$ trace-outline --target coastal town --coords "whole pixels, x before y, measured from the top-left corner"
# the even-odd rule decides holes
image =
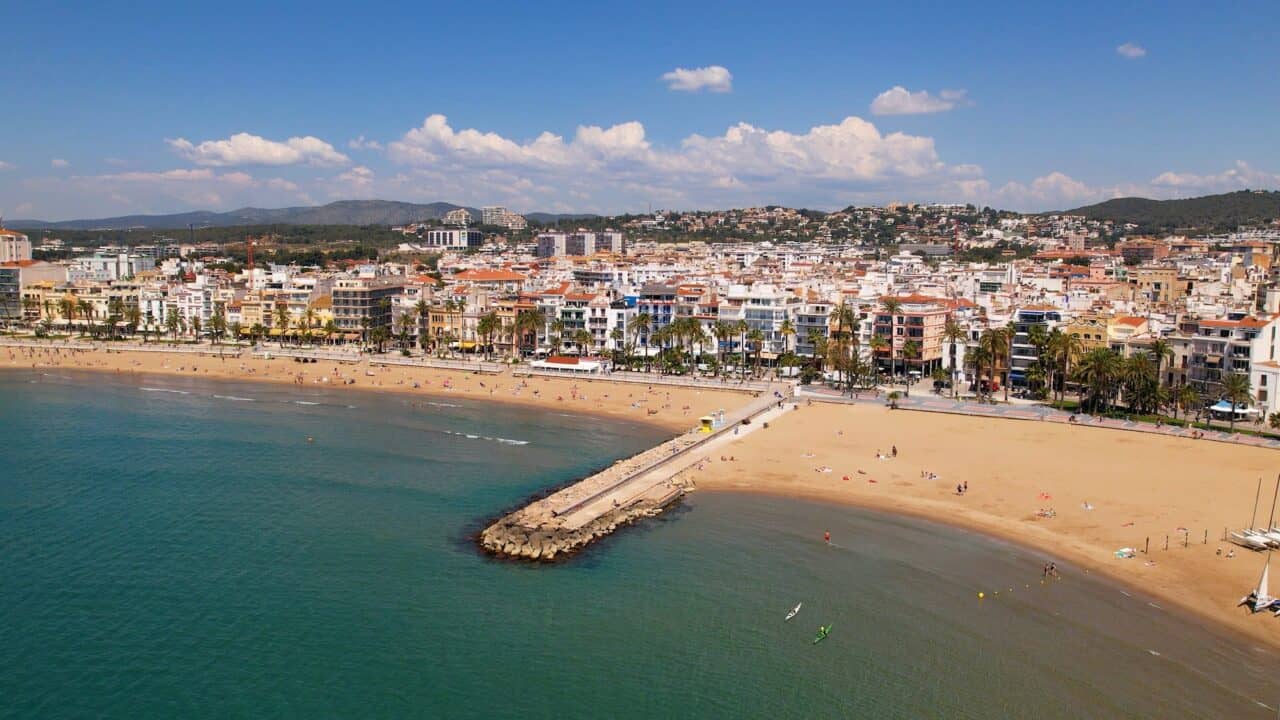
[[[1052,402],[1093,412],[1121,410],[1148,420],[1187,418],[1258,429],[1280,427],[1280,367],[1275,352],[1280,299],[1276,262],[1280,228],[1275,222],[1192,236],[1144,234],[1134,225],[1062,215],[1023,215],[963,205],[894,205],[821,213],[774,207],[614,218],[617,229],[537,229],[504,207],[487,207],[479,217],[460,207],[438,218],[391,228],[405,240],[364,257],[278,263],[272,237],[248,237],[235,244],[186,243],[159,235],[151,244],[69,247],[52,231],[0,231],[0,324],[16,335],[178,343],[241,343],[510,363],[588,374],[627,369],[678,377],[782,379],[844,391],[886,387],[908,393],[921,387],[953,396]]]
[[[504,208],[459,211],[391,228],[397,242],[357,258],[341,243],[296,262],[282,236],[261,235],[223,244],[180,242],[76,247],[49,231],[0,231],[0,296],[9,368],[84,369],[143,377],[199,373],[211,380],[248,380],[503,402],[644,422],[677,435],[490,521],[476,542],[493,555],[539,561],[562,559],[699,489],[804,498],[913,514],[1052,550],[1052,556],[1123,581],[1267,643],[1278,642],[1280,627],[1231,612],[1242,594],[1255,609],[1275,605],[1250,558],[1277,545],[1257,477],[1271,474],[1280,406],[1275,350],[1280,298],[1273,271],[1280,235],[1277,222],[1188,235],[1152,233],[1134,225],[1063,215],[1021,215],[958,205],[895,205],[825,214],[770,208],[581,220],[574,229],[531,225]],[[708,237],[723,226],[732,237]]]

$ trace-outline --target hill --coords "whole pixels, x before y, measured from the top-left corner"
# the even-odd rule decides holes
[[[6,220],[6,225],[13,228],[64,230],[184,229],[191,225],[198,227],[221,227],[251,225],[341,225],[349,226],[398,225],[419,221],[438,219],[449,211],[463,206],[445,202],[423,204],[378,200],[349,200],[333,202],[323,206],[270,209],[248,207],[221,213],[202,211],[163,215],[134,215],[106,218],[62,221],[25,220]],[[561,219],[591,217],[586,215],[573,215],[530,213],[529,220],[550,223]],[[478,222],[481,216],[479,209],[466,207]]]
[[[1234,231],[1240,225],[1268,223],[1280,217],[1280,192],[1245,190],[1223,194],[1176,200],[1154,200],[1142,198],[1119,198],[1067,211],[1061,214],[1082,215],[1091,219],[1133,223],[1149,231],[1169,231],[1181,228],[1192,228],[1222,232]]]

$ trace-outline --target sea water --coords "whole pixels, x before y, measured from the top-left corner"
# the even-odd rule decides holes
[[[845,508],[729,494],[696,493],[677,510],[610,537],[569,562],[544,567],[495,560],[478,553],[471,538],[486,522],[535,494],[650,446],[665,435],[647,426],[566,413],[488,404],[462,394],[438,398],[178,378],[16,371],[0,374],[0,718],[422,717],[427,718],[1276,717],[1276,654],[1217,633],[1142,596],[1063,565],[1063,579],[1040,584],[1044,555],[935,524]],[[833,624],[829,639],[813,644],[818,625]],[[783,616],[800,601],[804,608],[790,623]]]

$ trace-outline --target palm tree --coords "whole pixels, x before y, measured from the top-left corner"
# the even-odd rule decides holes
[[[174,342],[176,343],[181,324],[181,319],[175,309],[170,309],[165,319],[166,328],[172,336]]]
[[[317,325],[317,312],[313,306],[308,305],[302,316],[303,324],[303,335],[307,342],[310,343],[313,328]]]
[[[959,366],[957,362],[956,353],[956,347],[968,337],[964,328],[952,319],[948,318],[944,327],[943,338],[949,345],[952,391],[953,398],[958,397],[958,383],[955,376]]]
[[[1140,413],[1150,412],[1159,400],[1159,391],[1158,376],[1148,354],[1140,352],[1122,362],[1121,371],[1126,400],[1130,408]]]
[[[427,340],[431,306],[426,299],[420,299],[414,306],[415,315],[417,322],[418,343],[425,353]]]
[[[565,326],[563,320],[558,317],[550,323],[551,341],[552,348],[551,351],[552,356],[558,354],[562,348],[561,346],[564,340],[564,334]]]
[[[828,341],[821,331],[816,328],[811,328],[808,333],[807,338],[808,342],[813,348],[813,359],[816,371],[823,372],[825,364],[825,359],[828,349]]]
[[[1178,387],[1173,396],[1173,404],[1176,420],[1178,408],[1182,410],[1185,416],[1190,413],[1191,409],[1199,407],[1201,400],[1199,392],[1192,385],[1184,383]]]
[[[902,346],[902,353],[904,360],[904,375],[908,377],[907,386],[907,393],[909,396],[909,368],[907,367],[911,361],[916,360],[921,356],[922,350],[921,344],[914,340],[909,340]]]
[[[795,327],[790,319],[784,319],[779,328],[779,333],[783,336],[784,344],[783,351],[786,353],[791,351],[791,338],[796,335]]]
[[[757,379],[760,375],[761,355],[765,338],[763,332],[759,329],[753,329],[745,336],[753,343],[753,351],[755,356],[753,377]]]
[[[594,337],[591,332],[585,329],[579,329],[573,334],[574,342],[579,346],[579,355],[586,355],[588,350],[594,343]]]
[[[238,321],[232,321],[229,325],[229,331],[233,341],[237,345],[240,341],[243,327],[241,322],[237,320]]]
[[[1150,353],[1155,363],[1155,375],[1157,384],[1161,383],[1161,376],[1164,363],[1167,359],[1171,364],[1175,356],[1172,344],[1163,338],[1156,338],[1151,344]]]
[[[489,360],[493,336],[499,329],[502,324],[495,310],[482,315],[477,324],[477,333],[485,339],[485,358]]]
[[[82,335],[83,337],[85,326],[92,330],[93,318],[93,306],[85,299],[81,298],[76,301],[76,308],[82,319],[86,320],[86,325],[82,327]]]
[[[65,296],[58,301],[59,310],[64,319],[67,323],[67,331],[69,336],[72,329],[72,323],[77,307],[74,297],[69,296]]]
[[[519,345],[523,347],[525,338],[532,336],[532,348],[537,349],[539,333],[544,330],[546,323],[546,316],[545,311],[537,307],[533,308],[519,311],[516,317],[515,326]]]
[[[1047,349],[1053,368],[1053,374],[1057,381],[1051,380],[1051,384],[1057,388],[1059,404],[1065,401],[1066,383],[1077,360],[1083,352],[1083,346],[1079,336],[1055,330],[1051,331]]]
[[[1088,389],[1090,408],[1095,412],[1105,408],[1113,393],[1115,384],[1121,375],[1121,360],[1117,354],[1106,348],[1097,348],[1086,354],[1081,360],[1076,370],[1076,376]]]
[[[869,342],[869,346],[872,352],[873,359],[890,347],[890,341],[882,335],[876,334],[871,337]],[[856,348],[854,348],[854,355],[857,356]]]
[[[217,303],[210,319],[210,330],[215,344],[217,344],[226,329],[226,320],[224,307],[222,303]]]
[[[330,317],[324,324],[323,329],[330,344],[335,343],[340,330],[334,318]]]
[[[275,307],[275,327],[280,330],[280,340],[282,346],[285,341],[285,335],[291,325],[291,315],[287,304],[281,303]]]
[[[613,366],[616,367],[620,365],[622,350],[625,334],[621,328],[615,326],[610,332],[609,336],[612,344]]]
[[[628,353],[629,356],[634,356],[634,350],[637,339],[644,337],[645,358],[646,366],[648,366],[648,359],[649,335],[652,324],[652,318],[650,314],[646,312],[640,312],[633,318],[629,328],[632,335],[631,348]]]
[[[141,322],[141,309],[135,304],[128,307],[125,314],[127,326],[130,335],[135,335]],[[145,334],[144,341],[145,343]]]
[[[1232,410],[1230,420],[1230,428],[1233,433],[1236,413],[1235,409],[1239,406],[1247,406],[1251,399],[1251,384],[1248,375],[1237,373],[1226,373],[1221,380],[1222,388],[1221,397],[1232,404]]]

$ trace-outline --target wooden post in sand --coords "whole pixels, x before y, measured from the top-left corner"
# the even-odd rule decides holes
[[[1149,554],[1149,535],[1146,539],[1146,543],[1144,549],[1144,554]]]
[[[1168,550],[1169,541],[1169,537],[1167,534],[1166,536],[1164,550]]]
[[[1204,535],[1204,540],[1203,544],[1207,545],[1207,530],[1206,528]]]

